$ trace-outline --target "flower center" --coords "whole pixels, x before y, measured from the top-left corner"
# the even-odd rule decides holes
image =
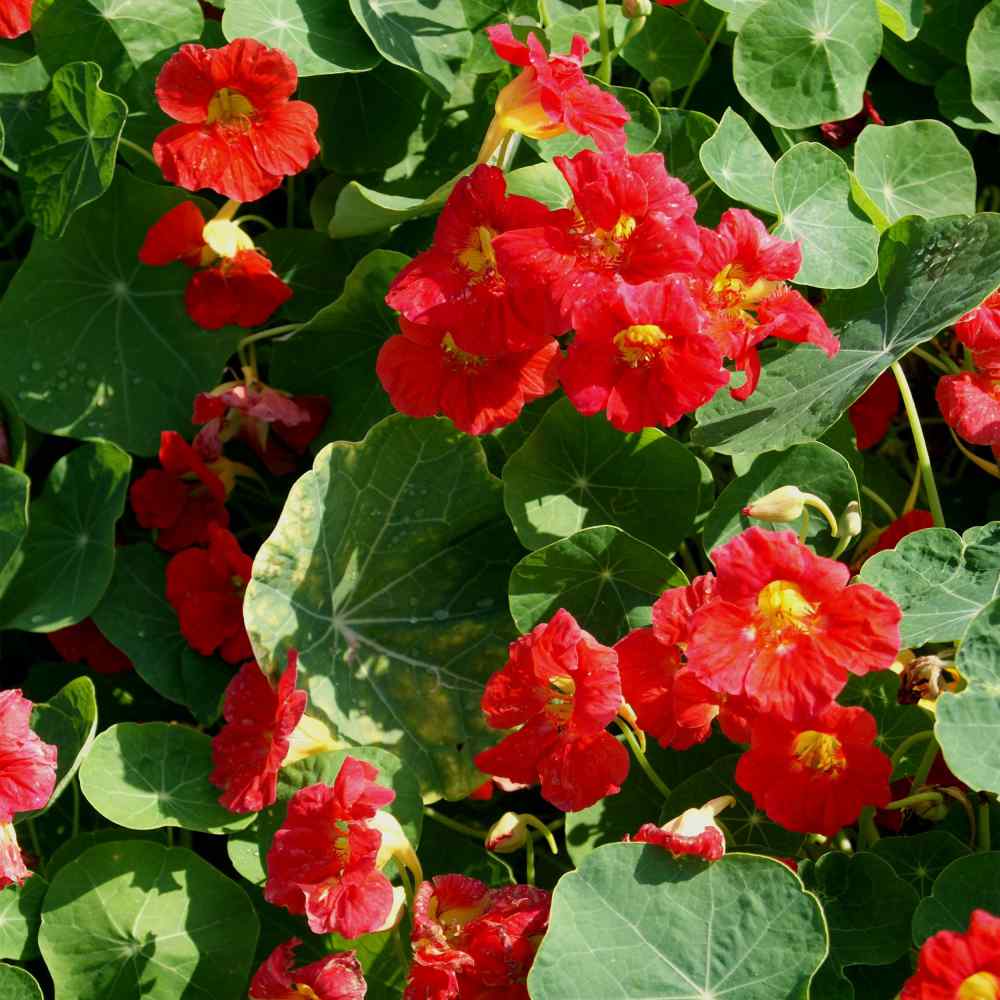
[[[723,308],[733,309],[738,308],[752,308],[781,287],[781,283],[761,278],[751,284],[747,284],[745,270],[738,264],[728,264],[718,273],[713,282],[712,290],[721,301]]]
[[[993,974],[983,971],[970,976],[962,982],[956,995],[956,1000],[996,1000],[1000,995],[1000,980]]]
[[[534,139],[550,139],[567,131],[567,126],[551,117],[541,104],[542,88],[535,70],[529,67],[524,70],[500,91],[495,104],[496,119],[504,129],[519,132]]]
[[[797,584],[784,580],[775,580],[765,586],[759,593],[757,601],[759,617],[763,618],[763,623],[773,631],[777,632],[789,627],[805,632],[809,630],[809,623],[817,608],[807,600]]]
[[[486,363],[486,359],[482,356],[469,353],[462,350],[457,346],[451,334],[447,333],[442,337],[441,346],[451,366],[456,370],[467,371],[481,367]]]
[[[662,354],[665,344],[670,338],[659,326],[651,324],[641,324],[628,327],[616,334],[613,340],[624,363],[632,367],[637,367],[649,364]]]
[[[552,677],[548,681],[550,696],[547,708],[549,716],[558,724],[567,722],[572,714],[575,691],[575,682],[571,677],[564,675]]]
[[[320,1000],[319,996],[315,992],[312,988],[304,984],[298,983],[294,983],[292,989],[304,1000]]]
[[[245,125],[256,110],[251,102],[239,92],[226,88],[222,88],[214,94],[209,104],[207,120],[209,124],[220,122],[225,125],[241,124]]]
[[[799,763],[803,767],[829,774],[838,772],[844,768],[846,762],[840,741],[833,735],[810,730],[798,734],[793,744],[793,752]]]
[[[612,229],[608,230],[598,228],[594,230],[594,238],[601,253],[612,260],[619,258],[624,252],[623,243],[628,240],[636,229],[637,223],[633,217],[623,214]]]
[[[485,226],[479,226],[472,231],[468,244],[458,255],[458,262],[461,266],[479,276],[485,276],[486,272],[495,270],[496,262],[491,239],[497,234],[493,230]]]

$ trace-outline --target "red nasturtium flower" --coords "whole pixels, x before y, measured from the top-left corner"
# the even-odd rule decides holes
[[[939,380],[936,391],[936,398],[943,417],[960,437],[972,444],[994,446],[1000,443],[1000,372],[978,372],[966,371],[959,374],[942,376]]]
[[[502,1000],[527,1000],[526,979],[538,947],[547,928],[551,898],[548,892],[525,884],[492,889],[476,879],[457,874],[438,876],[420,885],[414,897],[412,941],[414,956],[403,1000]]]
[[[715,819],[722,811],[735,803],[735,798],[729,794],[711,800],[701,807],[688,809],[662,826],[651,823],[643,824],[634,836],[626,837],[628,841],[652,844],[666,849],[675,857],[693,855],[708,861],[719,861],[725,854],[725,836]]]
[[[290,800],[287,815],[268,852],[265,899],[296,914],[305,914],[311,931],[319,934],[336,933],[352,939],[390,926],[400,898],[380,869],[389,859],[385,854],[382,834],[375,821],[380,809],[395,800],[395,792],[377,783],[378,769],[368,763],[347,756],[333,785],[315,784],[297,791]]]
[[[582,61],[590,48],[581,35],[574,36],[569,54],[548,54],[534,33],[529,34],[526,43],[517,41],[509,24],[490,26],[486,31],[499,58],[524,69],[513,81],[503,88],[497,98],[494,117],[479,154],[478,161],[485,162],[511,131],[539,140],[550,139],[569,131],[591,137],[600,150],[622,149],[625,143],[624,125],[630,120],[627,111],[613,95],[587,81],[582,69]]]
[[[862,109],[850,118],[838,121],[824,123],[819,126],[821,133],[829,145],[838,148],[842,148],[851,144],[868,124],[885,125],[883,120],[874,106],[870,92],[864,91]]]
[[[195,445],[204,452],[221,454],[223,445],[236,436],[255,451],[272,474],[282,475],[295,470],[298,456],[304,454],[312,440],[319,434],[330,412],[330,401],[324,396],[292,396],[268,386],[254,377],[248,368],[248,379],[225,383],[206,393],[195,396],[192,423],[204,425],[195,438]]]
[[[561,608],[548,623],[543,623],[510,644],[508,663],[488,681],[481,703],[489,726],[500,729],[522,727],[476,757],[476,766],[485,773],[502,776],[523,784],[541,783],[541,795],[564,812],[586,808],[604,796],[617,793],[629,770],[628,753],[605,728],[616,716],[623,703],[616,653],[579,627],[572,614]]]
[[[304,715],[308,697],[305,691],[296,690],[298,652],[289,650],[287,666],[275,687],[254,660],[245,663],[227,686],[223,710],[225,724],[212,741],[213,770],[209,777],[211,782],[224,791],[218,800],[225,808],[238,813],[259,811],[275,802],[277,774],[289,753],[293,732]]]
[[[796,291],[784,284],[795,277],[801,267],[801,250],[798,244],[770,235],[763,223],[746,209],[729,209],[715,230],[701,229],[703,255],[698,268],[700,297],[711,318],[709,328],[725,355],[733,359],[737,369],[746,373],[746,383],[731,392],[734,398],[742,400],[751,395],[759,380],[761,366],[756,347],[767,337],[815,344],[831,358],[839,351],[839,342],[818,312]]]
[[[848,410],[848,415],[855,433],[858,450],[867,450],[882,441],[900,408],[901,399],[897,382],[893,374],[888,371],[881,374],[876,380]]]
[[[1000,1000],[1000,919],[984,910],[977,909],[972,912],[967,930],[963,933],[945,930],[928,938],[920,948],[917,973],[905,983],[899,1000]]]
[[[474,435],[484,434],[515,420],[527,402],[548,394],[556,388],[557,368],[561,358],[557,342],[548,336],[528,350],[503,353],[493,358],[467,352],[458,347],[450,328],[424,323],[419,324],[400,318],[401,333],[389,338],[381,348],[376,363],[377,375],[396,409],[413,417],[426,417],[441,413],[451,419],[459,429]]]
[[[0,6],[0,38],[17,38],[30,30],[33,0],[5,0]]]
[[[90,617],[76,624],[48,633],[48,639],[65,662],[76,663],[85,663],[98,674],[113,674],[133,669],[133,664],[125,654],[106,639]]]
[[[225,502],[230,486],[218,473],[226,471],[216,463],[217,472],[208,465],[216,457],[202,454],[174,431],[163,431],[160,438],[159,460],[162,468],[148,471],[131,485],[129,495],[132,508],[140,525],[148,529],[157,529],[156,544],[167,551],[175,552],[193,545],[208,544],[210,526],[228,527],[229,517]]]
[[[914,509],[891,523],[878,537],[874,544],[863,554],[865,560],[882,551],[893,549],[901,539],[912,533],[929,528],[934,526],[933,515],[927,511]]]
[[[156,94],[161,110],[180,123],[163,131],[154,142],[153,154],[167,181],[191,191],[207,188],[239,202],[255,201],[277,188],[285,177],[301,172],[320,151],[316,136],[318,117],[314,108],[305,102],[288,100],[299,82],[295,64],[285,54],[246,37],[214,50],[188,43],[166,62],[157,79]]]
[[[662,154],[651,153],[635,156],[620,152],[599,154],[585,150],[572,158],[556,157],[554,161],[574,194],[571,209],[551,213],[546,225],[523,226],[496,239],[496,255],[521,295],[529,289],[546,289],[563,315],[564,327],[576,326],[586,316],[592,301],[612,294],[619,279],[635,285],[674,273],[692,271],[702,255],[698,227],[693,219],[697,204],[685,184],[667,173]]]
[[[513,295],[495,256],[493,241],[509,230],[546,225],[556,214],[531,198],[507,194],[504,173],[497,168],[480,163],[471,174],[458,180],[439,217],[432,246],[403,268],[395,278],[386,297],[387,304],[412,322],[427,322],[448,326],[458,347],[470,353],[491,356],[540,346],[546,337],[564,333],[546,290],[539,286],[521,288]]]
[[[738,761],[735,777],[738,784],[752,795],[755,805],[780,825],[791,831],[832,836],[842,827],[855,822],[864,806],[884,807],[890,800],[889,778],[893,767],[889,758],[873,745],[878,733],[875,720],[865,709],[829,704],[814,717],[792,722],[775,716],[761,715],[753,723],[750,749]]]
[[[367,989],[361,966],[353,952],[331,954],[310,964],[295,968],[295,952],[302,942],[297,938],[292,938],[277,947],[255,973],[250,985],[249,996],[252,1000],[364,1000]]]
[[[44,808],[54,791],[56,778],[57,748],[45,742],[29,727],[33,705],[18,689],[0,690],[0,889],[14,883],[21,884],[31,874],[24,863],[12,821],[16,813]]]
[[[623,431],[636,431],[657,425],[670,426],[710,400],[717,390],[729,382],[729,373],[722,367],[722,355],[713,338],[704,331],[701,311],[680,276],[638,285],[619,284],[614,293],[593,300],[588,310],[577,318],[576,334],[559,376],[566,394],[578,411],[588,416],[603,410],[611,424]]]
[[[989,295],[979,306],[964,315],[955,325],[955,333],[959,341],[974,352],[995,350],[1000,347],[1000,290]]]
[[[243,595],[251,575],[252,559],[243,553],[236,538],[229,532],[213,524],[209,526],[208,548],[189,548],[173,556],[166,567],[166,597],[177,613],[182,634],[191,646],[202,655],[210,655],[216,651],[229,663],[238,663],[251,657],[252,651],[243,620]]]
[[[223,209],[216,218],[207,223],[197,205],[188,201],[179,204],[165,214],[149,229],[139,253],[139,260],[148,266],[165,266],[178,261],[195,270],[185,291],[185,305],[191,319],[205,329],[213,330],[232,324],[246,328],[264,323],[276,309],[292,296],[292,289],[275,274],[267,257],[255,247],[250,237],[228,217],[232,209]]]
[[[900,609],[890,598],[865,583],[848,586],[850,571],[843,563],[816,555],[791,532],[769,532],[754,526],[711,552],[718,572],[715,595],[694,614],[691,638],[686,648],[687,664],[698,680],[713,690],[746,697],[757,710],[791,718],[815,714],[835,698],[847,681],[848,672],[860,675],[890,667],[899,649]]]

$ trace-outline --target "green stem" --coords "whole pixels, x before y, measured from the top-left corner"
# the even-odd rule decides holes
[[[917,453],[918,464],[922,472],[925,490],[935,526],[945,527],[945,521],[928,450],[914,399],[905,375],[899,363],[895,362],[890,366],[900,390]]]
[[[395,951],[400,963],[401,968],[405,971],[408,967],[410,963],[406,953],[399,927],[397,925],[392,932]]]
[[[681,542],[678,551],[689,579],[692,580],[699,575],[699,571],[686,542]]]
[[[933,737],[933,735],[913,777],[911,788],[919,788],[926,784],[927,778],[932,767],[937,757],[939,746],[937,739]]]
[[[705,191],[714,186],[714,182],[710,177],[691,192],[692,196],[696,199]]]
[[[547,29],[551,23],[551,18],[547,7],[546,0],[538,0],[539,21],[543,29]]]
[[[74,838],[79,834],[80,826],[80,793],[78,780],[78,776],[75,776],[71,784],[72,790],[72,837]]]
[[[694,14],[700,6],[701,0],[691,0],[686,11],[687,18],[689,21],[693,21]],[[723,19],[725,19],[725,15],[723,15]]]
[[[897,520],[898,516],[893,508],[876,492],[867,486],[862,485],[861,490],[864,496],[871,500],[893,521]]]
[[[599,39],[601,60],[596,74],[599,80],[607,84],[611,83],[611,57],[609,41],[609,30],[607,12],[607,0],[598,0],[597,6],[598,10]]]
[[[528,885],[535,886],[535,851],[533,839],[529,837],[525,842],[526,864],[526,881]]]
[[[631,728],[620,720],[616,720],[640,766],[650,781],[659,792],[665,800],[670,797],[670,790],[653,768],[639,745]]]
[[[677,106],[679,111],[685,109],[696,85],[708,65],[715,46],[724,28],[726,21],[726,17],[721,17],[706,46],[692,79],[687,88],[680,102]]]
[[[863,849],[873,846],[880,838],[877,828],[874,821],[875,809],[871,806],[867,806],[863,808],[859,818],[859,847]]]
[[[987,852],[991,850],[990,809],[990,801],[984,796],[982,796],[979,803],[977,813],[977,850],[980,852]]]
[[[237,350],[242,358],[245,349],[249,346],[263,340],[294,332],[300,329],[305,324],[299,323],[294,323],[276,327],[255,333],[243,338],[238,345]]]
[[[174,835],[173,828],[169,826],[165,828],[166,841],[167,847],[173,847],[174,843]]]
[[[933,729],[929,729],[911,735],[904,740],[896,749],[891,758],[892,765],[894,770],[898,767],[906,753],[916,745],[934,737]]]
[[[479,840],[483,842],[488,834],[487,830],[460,822],[440,813],[436,810],[429,806],[424,806],[424,814],[435,822],[453,831]]]
[[[241,216],[237,219],[235,221],[240,224],[251,221],[263,225],[267,230],[271,230],[275,229],[275,225],[269,220],[261,216],[253,214],[247,214]]]
[[[925,802],[939,803],[943,801],[943,796],[938,791],[925,791],[891,802],[883,808],[890,810],[899,810]]]
[[[802,511],[801,526],[798,534],[800,543],[805,544],[808,538],[809,520],[809,512],[807,507],[803,507]]]
[[[910,352],[933,366],[948,374],[954,374],[961,371],[958,365],[951,361],[946,362],[943,358],[939,358],[927,351],[919,347],[914,347]]]
[[[648,19],[645,17],[642,17],[631,20],[621,43],[614,47],[610,57],[612,62],[621,52],[645,27]]]
[[[120,147],[124,147],[143,157],[152,163],[157,167],[156,161],[150,152],[127,138],[121,137],[119,141]]]

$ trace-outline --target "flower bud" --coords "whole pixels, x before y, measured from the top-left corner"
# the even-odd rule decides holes
[[[652,14],[652,5],[651,0],[623,0],[622,5],[622,14],[627,18],[631,20],[648,17]]]
[[[664,105],[668,102],[673,89],[669,79],[663,76],[654,78],[650,85],[650,91],[653,102],[658,106]]]
[[[644,824],[634,836],[625,840],[657,845],[666,849],[675,857],[686,855],[695,855],[707,861],[721,860],[725,852],[725,836],[715,820],[718,814],[735,803],[735,798],[729,794],[711,800],[700,808],[690,808],[659,828],[653,824]]]
[[[514,853],[523,847],[529,836],[527,824],[522,816],[512,812],[507,812],[490,828],[485,841],[486,849],[498,853]]]
[[[368,824],[381,832],[382,838],[375,865],[380,870],[392,859],[397,865],[408,870],[411,874],[415,885],[423,881],[422,868],[412,845],[396,818],[384,810],[378,810]]]
[[[254,249],[253,240],[234,222],[216,218],[208,222],[203,228],[202,237],[206,245],[220,257],[233,258],[241,251]]]
[[[850,501],[843,511],[839,521],[839,534],[842,540],[846,541],[860,535],[863,526],[859,503],[855,501]]]
[[[743,508],[741,512],[744,516],[772,523],[785,523],[797,520],[804,514],[805,508],[810,507],[819,511],[828,522],[833,537],[839,537],[839,525],[828,505],[818,496],[803,492],[795,485],[786,485],[776,489]]]

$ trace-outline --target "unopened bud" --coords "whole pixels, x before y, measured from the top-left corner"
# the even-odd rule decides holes
[[[846,541],[859,535],[862,530],[862,518],[860,510],[860,504],[856,501],[850,501],[843,511],[839,521],[839,532],[841,539]]]
[[[522,848],[529,836],[527,824],[521,816],[512,812],[507,812],[489,829],[485,842],[486,849],[498,853],[514,853]]]
[[[661,76],[653,79],[650,84],[650,93],[654,104],[658,106],[665,105],[669,100],[673,89],[669,79]]]
[[[652,5],[651,0],[623,0],[621,9],[624,16],[629,19],[633,20],[650,16],[652,12]]]
[[[712,799],[700,808],[690,808],[660,827],[650,824],[644,824],[635,835],[625,839],[636,842],[653,844],[664,848],[677,857],[684,855],[695,855],[707,861],[716,861],[722,858],[725,852],[725,838],[723,832],[716,822],[717,815],[736,802],[731,794]]]
[[[251,238],[235,222],[218,219],[213,219],[204,226],[202,236],[205,243],[220,257],[233,258],[241,251],[254,249],[254,244]]]
[[[833,537],[838,537],[839,525],[828,505],[816,495],[803,492],[795,485],[787,485],[778,488],[760,498],[753,501],[740,512],[745,516],[773,523],[786,523],[794,521],[802,516],[806,507],[810,507],[819,511],[828,522]]]
[[[369,822],[371,826],[378,830],[383,835],[376,859],[376,867],[381,870],[391,859],[411,873],[415,885],[419,885],[423,880],[422,868],[410,841],[396,818],[384,810],[379,810]]]
[[[913,813],[926,821],[934,823],[943,821],[948,816],[948,805],[943,798],[939,800],[931,799],[914,803],[911,808]]]

